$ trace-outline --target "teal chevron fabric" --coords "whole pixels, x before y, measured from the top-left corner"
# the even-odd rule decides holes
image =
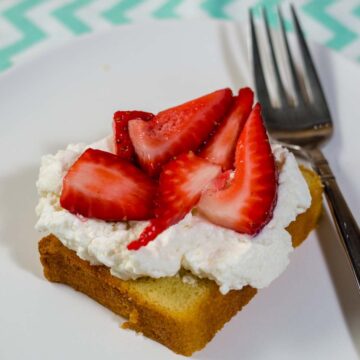
[[[51,14],[55,17],[68,29],[76,35],[79,34],[90,31],[91,27],[85,22],[81,20],[76,16],[76,12],[80,9],[85,6],[90,5],[91,1],[87,0],[76,0],[69,3],[65,3],[65,4],[54,9]]]
[[[40,53],[46,49],[68,41],[72,38],[87,33],[99,31],[123,24],[152,19],[182,19],[211,18],[227,20],[246,21],[249,7],[258,8],[265,6],[269,11],[271,24],[277,27],[276,7],[281,4],[285,9],[288,1],[276,0],[0,0],[0,71],[4,71],[16,64]],[[297,8],[308,37],[329,47],[360,63],[360,0],[293,0],[292,2]],[[293,30],[286,12],[288,30]]]

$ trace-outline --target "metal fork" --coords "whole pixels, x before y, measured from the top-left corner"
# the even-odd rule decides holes
[[[251,38],[252,44],[253,68],[256,91],[259,100],[262,105],[262,110],[267,127],[272,137],[294,151],[303,155],[309,160],[321,178],[329,206],[337,229],[351,264],[359,289],[360,287],[360,233],[359,228],[339,188],[328,163],[319,147],[325,141],[331,136],[333,129],[331,117],[323,91],[294,7],[291,4],[291,10],[295,31],[301,54],[307,79],[311,94],[300,86],[300,79],[295,69],[294,58],[289,45],[285,29],[284,21],[280,7],[278,7],[278,17],[280,21],[282,38],[285,48],[295,95],[296,103],[292,102],[288,99],[280,73],[279,65],[276,56],[270,29],[267,11],[263,8],[262,13],[265,24],[267,39],[269,44],[277,91],[280,103],[278,107],[272,104],[264,74],[255,27],[254,14],[250,9]]]

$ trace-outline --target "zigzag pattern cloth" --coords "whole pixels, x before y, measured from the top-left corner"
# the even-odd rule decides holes
[[[240,21],[247,21],[249,7],[259,8],[264,5],[270,12],[270,20],[273,26],[277,26],[276,11],[277,6],[287,2],[280,0],[0,0],[0,72],[5,70],[45,50],[63,43],[87,33],[102,31],[122,24],[167,19],[199,19],[210,18]],[[300,14],[302,22],[309,38],[337,51],[354,60],[360,62],[360,0],[293,0]],[[289,31],[291,31],[290,20]]]

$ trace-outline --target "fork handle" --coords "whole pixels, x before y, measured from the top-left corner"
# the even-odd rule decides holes
[[[359,289],[360,287],[360,233],[359,228],[338,186],[335,178],[328,163],[321,150],[315,148],[307,151],[309,158],[320,177],[324,186],[326,196],[329,207],[339,235],[345,248],[347,254],[352,266],[352,269],[356,278]]]

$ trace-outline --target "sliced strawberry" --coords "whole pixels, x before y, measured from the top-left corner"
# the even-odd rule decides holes
[[[244,127],[237,144],[235,162],[236,168],[234,178],[230,184],[227,183],[222,190],[218,191],[215,189],[210,190],[202,194],[198,207],[199,212],[215,224],[232,229],[238,232],[253,235],[257,233],[271,218],[274,205],[276,201],[277,177],[275,163],[267,135],[261,115],[261,109],[258,103],[252,111]]]
[[[145,121],[151,120],[155,116],[151,113],[140,111],[118,111],[114,113],[113,120],[113,131],[115,150],[116,155],[125,160],[131,161],[134,159],[135,151],[129,136],[128,127],[128,121],[135,119],[141,119]]]
[[[159,173],[162,165],[175,156],[190,150],[195,151],[199,146],[207,137],[217,123],[221,121],[232,101],[232,94],[230,89],[223,89],[161,112],[148,122],[139,119],[133,120],[129,123],[129,133],[141,166],[151,175],[155,175]]]
[[[99,150],[87,149],[72,166],[64,178],[63,185],[60,201],[62,207],[75,214],[79,214],[88,218],[95,218],[109,221],[142,220],[148,219],[152,217],[152,211],[153,195],[155,190],[155,186],[149,178],[129,162],[120,159],[115,155]]]
[[[177,159],[171,161],[163,167],[159,180],[159,187],[157,196],[155,202],[155,217],[143,231],[138,240],[131,242],[128,246],[128,250],[135,250],[145,245],[167,228],[183,219],[184,217],[193,207],[199,201],[202,191],[206,188],[207,184],[221,172],[220,167],[194,155],[191,151],[190,153],[180,155]]]
[[[251,111],[254,96],[253,91],[249,88],[244,88],[239,91],[238,97],[237,96],[230,112],[210,139],[198,155],[212,162],[221,166],[223,170],[232,169],[234,165],[234,160],[236,144],[239,136],[248,117]]]

